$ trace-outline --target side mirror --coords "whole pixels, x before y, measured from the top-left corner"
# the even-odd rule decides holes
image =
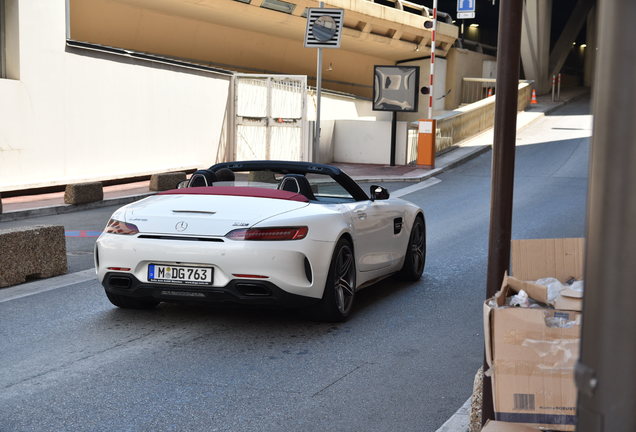
[[[373,185],[370,187],[371,199],[372,201],[379,200],[385,200],[389,198],[389,192],[387,189],[377,185]]]
[[[178,189],[183,188],[187,188],[189,183],[189,180],[184,180],[180,182],[176,185],[177,190]]]

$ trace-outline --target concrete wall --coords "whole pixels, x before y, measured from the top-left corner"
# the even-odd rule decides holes
[[[480,101],[459,108],[438,120],[437,125],[436,150],[440,152],[454,145],[463,140],[475,135],[484,130],[493,127],[494,123],[495,105],[496,96],[480,100]],[[528,83],[521,83],[519,86],[517,111],[522,111],[529,104],[532,86]]]
[[[392,116],[392,112],[380,111],[373,111],[372,106],[372,102],[369,100],[346,95],[342,95],[323,91],[321,95],[321,120],[350,120],[381,121],[390,121]],[[316,96],[314,90],[308,94],[307,114],[309,122],[316,120]]]
[[[210,165],[216,160],[224,122],[230,82],[229,77],[131,59],[66,48],[65,1],[20,1],[17,15],[19,30],[19,65],[8,65],[8,70],[19,70],[19,80],[0,79],[0,191],[55,185],[110,178],[127,177],[169,170],[178,170]],[[17,4],[16,0],[8,0],[14,8]]]
[[[445,109],[452,110],[456,108],[461,104],[462,86],[462,78],[480,78],[483,74],[483,63],[485,60],[496,61],[495,57],[460,48],[454,48],[449,51],[447,58],[447,75],[446,88],[451,91],[445,99]]]
[[[363,159],[371,161],[359,163],[376,163],[385,164],[390,162],[390,156],[385,155],[387,147],[390,143],[391,112],[373,111],[371,101],[345,95],[323,92],[321,98],[321,132],[319,149],[313,151],[315,162],[325,163],[340,162],[355,162],[359,154],[364,153]],[[310,93],[308,107],[308,119],[313,129],[316,116],[316,100],[315,93]],[[360,139],[365,136],[366,142]]]
[[[428,58],[406,62],[401,62],[398,66],[419,66],[420,70],[420,77],[418,91],[418,111],[411,113],[398,113],[398,120],[410,122],[428,117],[429,95],[422,95],[420,89],[423,87],[428,87],[430,82],[430,57]],[[434,112],[443,111],[445,108],[445,99],[441,97],[446,93],[447,89],[446,85],[447,75],[447,60],[436,56],[435,63],[434,97],[433,108]]]
[[[357,120],[337,120],[334,129],[333,162],[373,164],[390,164],[391,121],[381,121],[369,122]],[[397,122],[396,151],[396,165],[406,165],[407,122]]]

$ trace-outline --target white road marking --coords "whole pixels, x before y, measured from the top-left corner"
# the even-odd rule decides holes
[[[12,287],[4,288],[0,288],[0,303],[9,301],[49,291],[75,284],[92,280],[97,280],[94,268],[86,270],[27,283]]]
[[[424,181],[402,188],[390,193],[391,197],[403,197],[403,196],[417,191],[428,187],[432,186],[441,182],[441,180],[435,177],[432,177]]]

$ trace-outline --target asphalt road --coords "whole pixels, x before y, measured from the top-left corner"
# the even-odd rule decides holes
[[[387,280],[359,293],[353,317],[347,323],[335,325],[310,322],[291,312],[162,304],[156,311],[119,311],[108,303],[97,281],[84,282],[0,303],[0,431],[434,431],[471,395],[473,376],[482,361],[482,303],[485,292],[491,153],[487,153],[439,177],[442,182],[404,197],[424,207],[427,216],[428,260],[423,280],[412,284]],[[584,236],[590,122],[588,99],[569,105],[524,129],[518,136],[513,238]],[[78,229],[102,229],[112,208],[62,216]]]

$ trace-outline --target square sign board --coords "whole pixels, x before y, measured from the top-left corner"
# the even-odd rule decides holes
[[[387,111],[414,112],[418,111],[419,66],[381,66],[375,65],[374,73],[373,110],[378,111]]]
[[[339,48],[340,46],[344,17],[344,9],[314,8],[309,8],[307,14],[307,21],[304,44],[305,47],[314,48]]]
[[[475,18],[475,0],[457,0],[457,19],[470,19]]]

